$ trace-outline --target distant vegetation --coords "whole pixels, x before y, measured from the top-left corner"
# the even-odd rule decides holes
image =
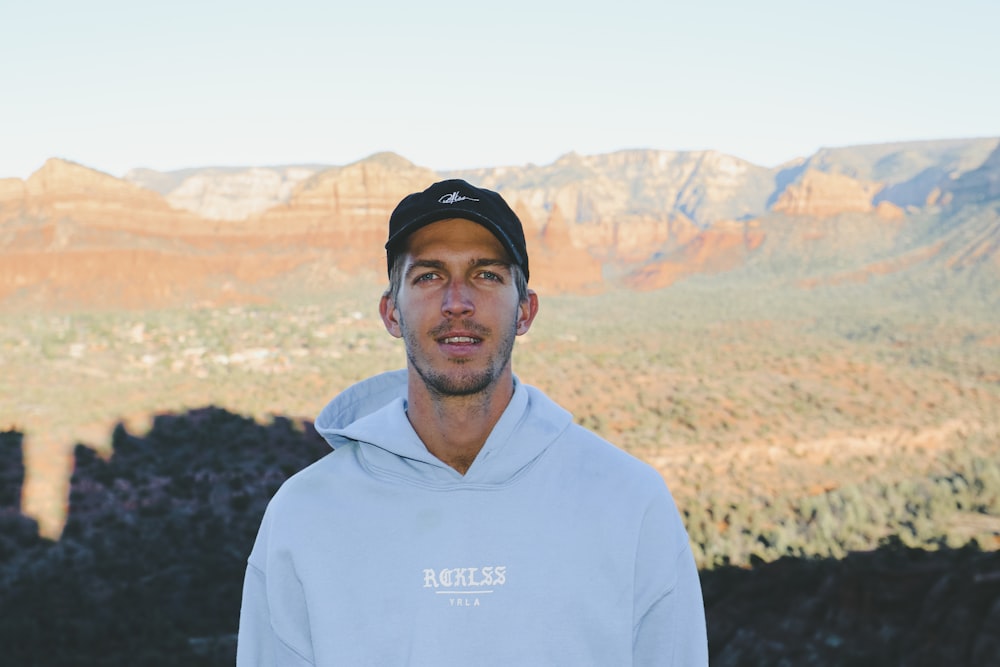
[[[713,630],[713,664],[754,664],[750,656],[792,655],[787,645],[748,640],[746,632],[792,632],[782,639],[834,657],[802,664],[837,664],[839,639],[781,617],[765,627],[753,620],[771,618],[750,604],[736,620],[738,590],[759,599],[755,588],[822,599],[844,577],[857,577],[856,553],[877,550],[875,569],[913,565],[908,592],[925,591],[955,562],[976,563],[985,578],[947,584],[977,592],[976,605],[992,605],[990,563],[975,555],[1000,548],[1000,315],[975,296],[936,295],[916,289],[755,289],[737,284],[695,282],[656,293],[611,293],[594,297],[546,296],[534,330],[516,344],[514,371],[573,411],[577,420],[660,469],[678,500],[703,577]],[[318,301],[213,309],[11,316],[0,322],[0,410],[9,430],[0,445],[25,450],[25,512],[40,517],[43,534],[57,535],[69,499],[68,523],[59,542],[43,541],[23,516],[0,512],[0,631],[7,653],[18,664],[127,664],[230,664],[243,568],[262,509],[283,478],[327,451],[308,423],[335,392],[372,373],[404,365],[401,345],[384,332],[374,310],[379,289],[369,286]],[[871,635],[852,655],[871,660],[898,652],[902,634]],[[990,646],[964,638],[955,655],[989,655]],[[942,557],[929,570],[909,547]],[[773,614],[789,614],[789,603],[775,600]],[[788,589],[781,580],[791,572],[803,579]],[[920,605],[905,596],[886,605]],[[900,629],[918,621],[899,614]],[[964,597],[947,602],[970,610]]]
[[[1000,424],[1000,314],[977,303],[915,290],[880,295],[871,289],[784,290],[692,283],[655,293],[611,293],[596,297],[542,296],[542,311],[530,335],[518,339],[514,368],[522,380],[542,388],[574,413],[578,421],[659,468],[689,516],[704,565],[797,553],[835,554],[860,545],[875,546],[883,535],[909,520],[893,500],[930,485],[932,476],[990,476],[973,458],[997,459]],[[211,309],[11,316],[0,322],[4,371],[0,376],[0,415],[26,434],[27,463],[48,476],[49,486],[28,485],[27,510],[42,517],[43,530],[56,522],[68,448],[80,441],[107,452],[110,426],[124,417],[134,430],[144,428],[150,414],[215,405],[264,421],[274,414],[309,420],[341,389],[370,374],[404,365],[401,344],[384,332],[375,310],[378,288],[331,294],[329,301]],[[843,505],[846,518],[869,517],[876,526],[853,541],[824,533],[826,509],[812,507],[819,501],[834,516]],[[914,523],[913,538],[922,543],[953,530],[951,520],[936,503],[931,516]],[[959,522],[962,539],[990,532],[989,523]],[[885,498],[885,510],[856,507],[856,496]],[[966,513],[978,511],[971,499],[957,499]]]
[[[686,506],[683,513],[699,566],[708,569],[724,565],[772,561],[785,556],[841,558],[853,551],[868,551],[890,543],[933,550],[969,546],[990,550],[1000,548],[1000,461],[964,451],[954,451],[938,463],[947,471],[935,475],[892,482],[871,479],[859,484],[850,484],[816,496],[797,498],[785,496],[751,498],[726,504],[710,497]],[[995,442],[981,450],[996,453]]]
[[[150,432],[139,438],[119,427],[114,430],[111,456],[106,460],[87,447],[76,447],[67,527],[57,543],[32,537],[28,522],[0,509],[0,641],[4,648],[4,665],[141,665],[145,667],[183,665],[232,665],[243,577],[248,553],[267,502],[283,480],[329,450],[313,430],[280,417],[266,425],[212,407],[180,415],[157,417]],[[0,432],[0,454],[7,458],[20,447],[20,435]]]

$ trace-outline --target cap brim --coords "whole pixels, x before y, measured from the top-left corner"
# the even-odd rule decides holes
[[[481,225],[490,230],[500,241],[509,254],[512,261],[520,266],[524,267],[524,259],[517,250],[513,242],[502,228],[489,218],[475,211],[453,207],[446,209],[436,210],[418,217],[408,222],[399,229],[390,237],[385,245],[385,249],[393,254],[398,253],[398,245],[405,241],[408,236],[418,230],[435,222],[448,219],[466,219]]]

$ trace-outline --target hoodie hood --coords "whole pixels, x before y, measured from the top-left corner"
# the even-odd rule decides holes
[[[316,429],[334,449],[349,446],[355,447],[362,464],[373,474],[422,486],[439,487],[468,487],[504,485],[512,481],[545,451],[572,423],[572,416],[535,388],[520,383],[516,378],[513,397],[466,474],[462,475],[429,452],[412,427],[406,414],[407,373],[405,369],[380,374],[353,385],[333,399],[321,412],[315,423]]]

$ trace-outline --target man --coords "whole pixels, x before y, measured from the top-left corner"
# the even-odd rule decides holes
[[[657,472],[574,423],[570,414],[512,375],[513,340],[528,331],[538,310],[538,296],[527,287],[530,265],[520,220],[497,193],[449,179],[405,198],[390,216],[387,249],[390,284],[378,307],[387,331],[405,342],[408,368],[364,380],[336,397],[321,413],[315,425],[335,451],[288,480],[270,502],[248,563],[238,641],[238,665],[292,665],[385,666],[405,665],[540,666],[707,665],[707,642],[700,587],[687,536],[669,493]]]

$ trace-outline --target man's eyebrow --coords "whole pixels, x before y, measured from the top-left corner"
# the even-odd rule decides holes
[[[512,262],[498,258],[482,258],[471,261],[470,265],[474,267],[503,267],[508,269],[512,266]]]
[[[406,271],[406,275],[408,276],[418,269],[434,269],[441,270],[445,268],[444,262],[439,260],[425,259],[416,259],[411,262]]]
[[[442,260],[426,259],[414,259],[408,267],[405,274],[407,277],[416,271],[424,269],[445,270],[447,265]],[[486,267],[499,267],[510,269],[513,263],[502,258],[490,257],[485,257],[476,259],[470,261],[469,265],[473,268]]]

